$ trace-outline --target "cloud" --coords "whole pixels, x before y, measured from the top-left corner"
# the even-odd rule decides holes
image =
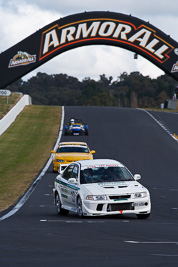
[[[112,76],[114,80],[124,72],[130,73],[131,72],[138,71],[145,76],[149,76],[155,78],[163,74],[163,71],[158,68],[153,64],[139,55],[137,60],[134,59],[134,54],[131,52],[117,47],[97,45],[98,46],[86,46],[70,50],[50,60],[50,65],[48,62],[43,65],[24,77],[25,80],[28,80],[31,76],[35,76],[39,72],[45,72],[49,74],[56,74],[61,73],[66,74],[70,76],[77,77],[80,81],[89,76],[92,79],[99,80],[101,74],[105,74],[107,77]]]
[[[0,45],[1,51],[5,50],[19,42],[41,28],[59,18],[59,14],[55,12],[52,13],[47,10],[42,10],[34,5],[23,3],[19,4],[20,1],[9,1],[9,4],[4,6],[0,5],[0,23],[1,27],[0,31],[2,39]]]
[[[121,13],[130,14],[142,17],[145,16],[151,16],[149,15],[156,16],[160,15],[163,16],[167,16],[169,15],[177,17],[177,4],[174,0],[171,6],[167,1],[157,0],[142,1],[138,0],[109,0],[111,1],[105,0],[93,0],[87,1],[75,0],[67,0],[63,1],[55,0],[51,1],[43,0],[30,0],[30,4],[37,7],[42,10],[57,11],[62,14],[66,16],[77,12],[92,11],[96,10],[98,11],[102,11],[104,10],[117,12]],[[20,7],[21,3],[25,4],[29,4],[29,0],[1,0],[1,5],[10,7],[13,3],[17,3]]]

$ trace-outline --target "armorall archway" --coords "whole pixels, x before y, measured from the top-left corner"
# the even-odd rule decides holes
[[[2,53],[0,55],[1,72],[0,77],[0,88],[3,88],[25,75],[54,57],[68,50],[87,45],[109,45],[121,47],[143,56],[176,80],[178,81],[178,43],[163,32],[149,23],[130,15],[125,15],[120,13],[110,12],[98,12],[87,12],[71,15],[57,20],[41,29],[15,45]]]

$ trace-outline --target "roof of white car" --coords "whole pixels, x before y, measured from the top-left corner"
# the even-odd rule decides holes
[[[61,142],[60,141],[59,146],[71,146],[75,145],[82,146],[86,146],[88,145],[84,142]]]
[[[81,165],[81,167],[93,167],[98,166],[102,167],[107,166],[109,167],[110,166],[114,167],[115,166],[123,167],[124,165],[121,163],[115,160],[109,159],[95,159],[91,160],[84,160],[78,161]]]

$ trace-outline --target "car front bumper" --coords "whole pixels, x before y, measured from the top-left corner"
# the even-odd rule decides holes
[[[106,201],[89,201],[87,200],[83,201],[83,212],[85,216],[100,216],[105,215],[124,214],[146,214],[151,212],[151,205],[150,198],[143,198],[145,199],[141,199],[132,201]]]

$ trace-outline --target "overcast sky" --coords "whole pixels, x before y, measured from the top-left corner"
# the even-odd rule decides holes
[[[70,15],[87,11],[112,11],[128,15],[132,15],[141,19],[149,22],[172,37],[174,40],[178,41],[178,0],[173,0],[169,1],[163,0],[148,0],[150,1],[139,0],[63,0],[0,0],[0,52],[4,51],[35,32],[46,25],[60,18]],[[138,71],[144,75],[154,78],[165,73],[148,61],[139,55],[137,60],[134,59],[132,52],[117,47],[107,46],[100,46],[88,46],[82,47],[68,51],[52,59],[34,71],[22,78],[27,81],[31,76],[35,76],[37,72],[43,72],[50,74],[64,73],[70,76],[76,77],[80,80],[89,77],[98,80],[100,75],[105,74],[107,77],[112,76],[114,80],[124,72],[129,73],[133,71]]]

